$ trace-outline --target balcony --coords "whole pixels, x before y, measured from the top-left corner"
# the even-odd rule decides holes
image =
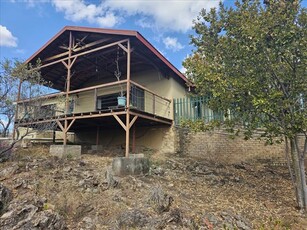
[[[137,114],[145,118],[160,119],[164,121],[172,122],[171,104],[171,100],[161,96],[154,92],[133,81],[129,81],[129,98],[127,94],[127,80],[120,81],[114,82],[74,90],[67,93],[62,92],[56,94],[48,95],[35,99],[40,102],[36,106],[31,103],[27,107],[27,102],[26,100],[18,102],[19,112],[17,118],[19,123],[40,122],[46,122],[44,121],[66,118],[81,118],[100,117],[110,115],[114,113],[125,113],[128,108],[130,112],[135,115]],[[122,102],[117,98],[122,95]]]

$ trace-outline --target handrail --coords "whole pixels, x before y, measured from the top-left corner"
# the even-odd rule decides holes
[[[127,80],[122,80],[120,81],[119,81],[108,83],[98,85],[84,88],[70,91],[69,90],[68,95],[69,95],[81,92],[88,91],[96,89],[102,88],[119,84],[122,84],[127,83]],[[43,96],[29,99],[21,100],[20,100],[16,103],[28,102],[33,100],[42,99],[47,99],[54,98],[58,96],[66,95],[66,92],[59,92],[61,93],[57,93]]]
[[[144,90],[145,90],[150,93],[160,98],[169,102],[170,104],[171,102],[171,100],[162,96],[159,95],[150,90],[143,86],[131,80],[130,81],[131,83]]]

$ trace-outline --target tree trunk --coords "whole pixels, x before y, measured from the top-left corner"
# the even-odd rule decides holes
[[[304,155],[304,150],[300,151],[300,149],[298,141],[298,137],[296,136],[295,138],[291,139],[290,138],[291,154],[293,165],[293,170],[295,174],[295,186],[296,196],[298,207],[301,210],[307,211],[307,193],[306,178],[305,174]]]

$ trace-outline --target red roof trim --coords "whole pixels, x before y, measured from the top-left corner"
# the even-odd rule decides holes
[[[183,80],[190,86],[193,84],[181,73],[181,72],[162,55],[155,47],[142,36],[139,32],[131,30],[122,30],[108,29],[94,28],[88,27],[70,26],[66,26],[63,28],[45,44],[38,50],[29,58],[25,61],[28,63],[44,49],[60,36],[62,34],[66,31],[76,31],[85,32],[100,33],[109,34],[120,35],[133,36],[135,37],[141,42],[162,61],[173,71]]]

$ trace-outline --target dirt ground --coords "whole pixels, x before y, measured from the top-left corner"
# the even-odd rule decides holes
[[[114,177],[109,169],[112,161],[112,156],[105,156],[89,154],[83,154],[81,159],[59,159],[49,156],[47,147],[37,147],[16,151],[11,160],[0,164],[0,183],[12,191],[13,197],[11,202],[26,204],[39,200],[43,203],[42,210],[49,210],[58,214],[64,220],[66,229],[301,229],[307,229],[307,217],[296,209],[295,199],[289,174],[286,166],[270,164],[270,161],[256,159],[251,162],[232,164],[217,162],[210,162],[205,159],[167,155],[149,152],[151,167],[149,174],[140,176]],[[0,229],[10,229],[13,223],[7,221]]]

